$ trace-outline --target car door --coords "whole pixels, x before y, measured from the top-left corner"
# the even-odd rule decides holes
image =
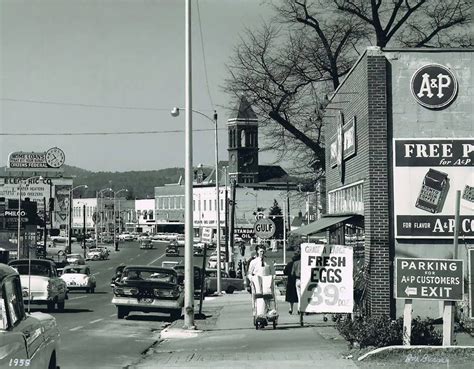
[[[3,309],[7,316],[9,329],[8,336],[17,342],[16,346],[17,348],[16,352],[9,355],[12,358],[25,359],[30,359],[34,357],[38,354],[43,343],[44,337],[40,321],[30,316],[25,314],[23,302],[22,291],[19,277],[16,275],[5,278],[2,288],[3,300],[3,304],[7,309]]]

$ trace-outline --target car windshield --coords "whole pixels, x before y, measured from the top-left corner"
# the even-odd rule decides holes
[[[86,274],[86,272],[85,268],[76,267],[78,268],[72,267],[67,267],[63,269],[63,274]]]
[[[155,270],[139,269],[125,269],[122,276],[122,280],[135,280],[146,281],[159,282],[176,283],[176,275],[170,272],[160,270],[160,271]]]
[[[28,275],[41,276],[50,277],[51,275],[51,270],[49,266],[44,264],[37,264],[31,263],[31,270],[29,267],[28,263],[24,264],[18,264],[11,266],[16,269],[20,275]],[[28,271],[30,270],[31,272]]]

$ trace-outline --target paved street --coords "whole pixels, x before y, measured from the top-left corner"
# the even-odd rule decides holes
[[[116,266],[123,262],[127,264],[140,264],[161,265],[162,260],[183,260],[183,257],[165,257],[165,243],[154,243],[154,249],[148,250],[141,250],[137,242],[120,243],[120,252],[115,252],[112,245],[108,245],[110,252],[109,260],[87,262],[97,279],[97,286],[95,294],[87,294],[81,291],[70,292],[64,312],[53,312],[61,331],[61,367],[66,369],[83,368],[118,368],[137,358],[158,339],[158,335],[163,326],[171,322],[169,315],[133,313],[126,319],[118,321],[116,307],[110,303],[113,296],[110,282]],[[74,244],[72,253],[83,253],[79,244]],[[41,307],[32,307],[32,311],[47,311]],[[55,249],[49,248],[48,253],[57,252],[63,245]],[[202,257],[195,260],[202,262]]]

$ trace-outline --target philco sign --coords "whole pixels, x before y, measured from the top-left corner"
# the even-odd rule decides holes
[[[439,109],[447,106],[453,101],[457,93],[457,81],[453,73],[445,66],[437,64],[430,64],[422,67],[413,74],[411,81],[411,91],[416,101],[421,105],[430,109]]]
[[[463,260],[445,259],[426,259],[404,258],[396,258],[396,298],[403,299],[451,300],[463,300]]]

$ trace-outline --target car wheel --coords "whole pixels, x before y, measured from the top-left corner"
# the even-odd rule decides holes
[[[230,286],[226,289],[226,293],[229,294],[233,294],[235,290],[235,287],[234,286]]]
[[[121,306],[118,306],[117,309],[117,318],[120,319],[124,319],[128,314],[128,312],[126,308]]]
[[[57,303],[57,307],[58,311],[63,311],[65,307],[65,302],[64,300],[61,302],[58,301]]]
[[[174,311],[170,313],[170,316],[172,320],[176,320],[180,319],[181,315],[181,310],[176,310],[178,311]]]
[[[53,301],[48,301],[47,304],[47,311],[49,312],[53,311],[55,306],[55,302]]]

